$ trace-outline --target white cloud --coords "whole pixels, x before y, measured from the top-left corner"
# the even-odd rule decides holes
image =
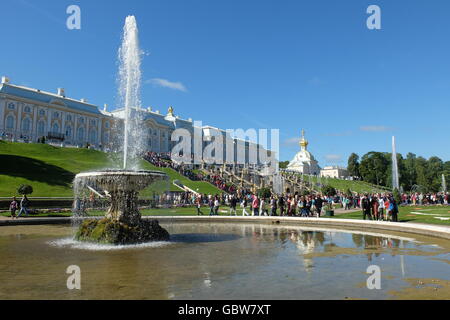
[[[292,138],[290,138],[285,140],[284,143],[285,145],[289,146],[296,145],[300,143],[300,138],[296,137]]]
[[[342,160],[342,155],[334,154],[327,154],[329,155],[325,155],[325,157],[326,161],[331,162],[341,162]]]
[[[361,126],[360,129],[361,131],[372,132],[380,132],[391,131],[392,129],[392,128],[384,126]]]
[[[147,83],[151,83],[157,86],[168,88],[175,90],[186,92],[188,91],[186,87],[180,82],[173,82],[166,79],[156,78],[155,78],[148,80]]]

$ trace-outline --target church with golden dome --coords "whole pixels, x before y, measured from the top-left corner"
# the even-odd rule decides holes
[[[290,171],[307,175],[320,175],[321,170],[318,164],[313,155],[307,150],[309,143],[305,137],[305,132],[306,131],[302,130],[302,136],[300,141],[300,145],[301,149],[296,155],[292,161],[288,164],[287,170]]]

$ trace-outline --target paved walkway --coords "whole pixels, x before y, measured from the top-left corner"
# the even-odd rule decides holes
[[[403,232],[443,238],[450,240],[450,227],[434,225],[414,223],[401,223],[348,219],[324,218],[279,217],[254,217],[250,216],[246,217],[238,216],[148,216],[143,219],[155,219],[164,222],[210,223],[221,222],[253,223],[258,222],[275,224],[280,225],[295,225],[319,227],[327,227],[331,228],[342,227],[359,230],[360,231],[381,230],[399,232]],[[60,224],[66,224],[70,223],[72,219],[68,217],[52,218],[24,218],[14,219],[1,217],[0,222],[0,226],[31,225]]]

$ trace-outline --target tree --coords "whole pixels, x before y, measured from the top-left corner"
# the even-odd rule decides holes
[[[398,189],[396,187],[393,192],[393,197],[397,204],[398,205],[400,205],[402,201],[401,199],[401,195]]]
[[[359,163],[359,157],[357,154],[353,153],[352,153],[349,158],[348,161],[348,166],[347,168],[350,176],[353,177],[360,177],[360,173],[359,168],[360,164]]]
[[[32,186],[28,185],[22,185],[18,188],[17,192],[22,195],[29,195],[33,193],[33,189]]]
[[[335,188],[331,186],[327,185],[326,185],[322,187],[322,193],[327,196],[331,196],[331,197],[336,195],[337,193]]]
[[[279,162],[279,168],[282,169],[286,169],[290,162],[288,161],[282,161],[284,162]]]
[[[258,197],[261,198],[267,199],[271,197],[272,193],[270,188],[262,188],[258,190]]]
[[[412,153],[408,153],[405,160],[403,161],[405,169],[404,178],[404,186],[405,190],[411,190],[413,186],[414,185],[418,183],[416,183],[417,179],[417,176],[415,168],[415,162],[417,157],[416,155]]]
[[[360,173],[363,180],[369,183],[386,186],[387,176],[387,171],[389,162],[387,158],[385,153],[375,152],[369,152],[363,156],[360,165]]]

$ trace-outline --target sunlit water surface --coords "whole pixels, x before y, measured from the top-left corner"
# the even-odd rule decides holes
[[[450,259],[448,241],[405,234],[366,233],[334,229],[243,224],[162,224],[172,236],[171,242],[159,242],[123,247],[82,243],[72,240],[74,228],[67,226],[0,227],[0,299],[354,299],[385,299],[403,297],[399,292],[409,289],[407,298],[423,298],[424,292],[420,287],[421,279],[426,279],[436,284],[432,289],[433,298],[450,299],[448,288],[450,277],[449,267]],[[378,265],[382,271],[381,290],[368,290],[366,283],[369,276],[366,271],[370,265]],[[78,265],[81,270],[81,290],[68,290],[66,268],[71,265]]]

